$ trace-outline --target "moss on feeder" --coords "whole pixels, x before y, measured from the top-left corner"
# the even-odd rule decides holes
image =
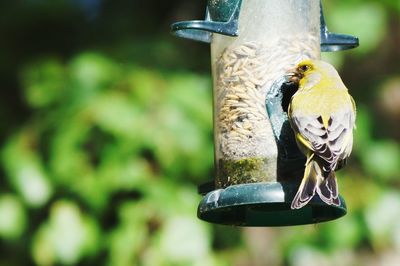
[[[233,160],[228,160],[220,159],[219,162],[218,176],[216,180],[216,186],[221,188],[237,184],[251,183],[264,182],[268,181],[268,169],[266,169],[267,162],[266,164],[267,159],[263,158],[243,158],[245,159]]]

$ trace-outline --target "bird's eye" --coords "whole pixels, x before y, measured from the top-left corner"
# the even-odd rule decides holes
[[[300,69],[303,73],[304,72],[310,69],[311,68],[307,65],[302,65],[301,67],[300,65]]]

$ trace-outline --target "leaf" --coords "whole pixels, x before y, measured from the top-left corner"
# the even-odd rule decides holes
[[[25,67],[20,74],[24,90],[24,95],[27,102],[30,106],[37,108],[47,107],[61,100],[67,92],[66,89],[66,72],[63,65],[57,59],[51,58],[46,58],[30,64]]]
[[[34,238],[32,249],[35,262],[39,265],[50,265],[58,263],[67,264],[75,264],[83,257],[97,251],[99,244],[99,233],[96,223],[88,216],[82,213],[74,203],[64,200],[59,200],[51,208],[49,221],[41,225]]]
[[[9,140],[2,150],[2,161],[7,173],[7,177],[9,181],[21,195],[25,202],[32,207],[40,207],[47,203],[53,192],[53,189],[46,171],[44,167],[38,150],[32,146],[37,140],[35,139],[34,128],[27,128]]]
[[[0,217],[2,217],[0,220],[0,236],[6,239],[11,239],[15,240],[21,237],[26,229],[27,223],[27,215],[23,205],[20,201],[15,195],[9,194],[3,194],[0,198]]]
[[[82,98],[90,97],[94,94],[104,89],[107,89],[115,80],[119,75],[120,69],[117,68],[115,63],[108,58],[100,54],[94,53],[82,53],[69,63],[68,68],[70,79],[71,79],[70,88],[74,92],[76,97],[84,97]]]

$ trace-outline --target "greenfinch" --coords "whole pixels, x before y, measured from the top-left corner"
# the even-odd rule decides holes
[[[306,60],[299,63],[291,75],[290,81],[298,83],[299,87],[295,94],[291,98],[288,110],[289,121],[294,132],[298,147],[307,158],[305,166],[304,175],[298,190],[291,204],[291,209],[299,209],[306,205],[316,193],[326,204],[339,206],[340,202],[335,172],[336,168],[344,163],[351,153],[353,141],[353,130],[355,126],[356,110],[355,103],[334,67],[325,62],[316,60]]]

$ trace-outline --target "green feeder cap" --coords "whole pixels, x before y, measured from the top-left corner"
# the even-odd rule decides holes
[[[339,196],[341,204],[340,206],[327,205],[316,195],[307,205],[300,209],[292,210],[290,206],[298,188],[298,184],[273,182],[269,183],[258,183],[233,185],[223,189],[214,190],[206,194],[200,203],[198,209],[198,217],[203,220],[208,222],[227,225],[248,226],[278,226],[301,225],[323,222],[336,219],[345,215],[347,211],[345,202],[343,198]]]

